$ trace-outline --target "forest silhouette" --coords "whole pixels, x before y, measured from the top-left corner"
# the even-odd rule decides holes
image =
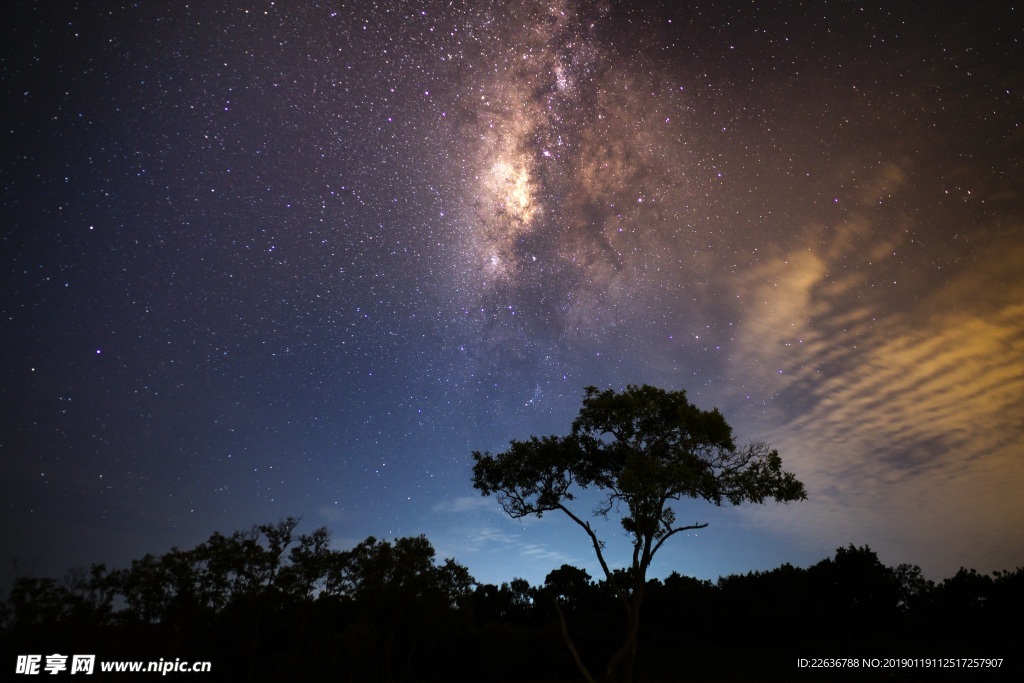
[[[518,578],[498,586],[476,582],[466,567],[450,557],[440,561],[425,535],[380,541],[372,536],[348,550],[333,549],[326,526],[299,534],[299,519],[290,518],[226,535],[217,532],[192,549],[143,556],[124,568],[70,569],[62,580],[17,575],[0,611],[5,660],[27,666],[27,656],[94,654],[99,660],[210,662],[213,680],[396,683],[445,681],[531,683],[584,679],[590,683],[756,680],[966,680],[1013,680],[1024,612],[1024,568],[986,575],[965,568],[936,585],[914,565],[885,566],[868,546],[849,545],[810,567],[783,566],[706,581],[671,573],[663,579],[647,577],[655,552],[676,533],[708,525],[676,521],[675,503],[695,498],[714,505],[798,501],[807,497],[802,483],[782,468],[779,453],[762,442],[738,446],[722,414],[692,406],[683,392],[631,385],[621,392],[588,387],[570,434],[512,442],[503,454],[474,453],[473,486],[494,497],[511,518],[565,513],[590,537],[602,576],[568,565],[553,569],[538,587]],[[571,508],[579,491],[588,487],[604,494],[594,515],[617,516],[633,546],[631,564],[615,570],[594,527]],[[984,661],[987,669],[965,669]]]
[[[70,571],[61,579],[18,576],[0,610],[6,663],[23,654],[90,653],[102,660],[207,660],[214,666],[207,680],[328,680],[382,682],[431,681],[534,681],[579,680],[579,673],[563,643],[556,601],[583,661],[598,665],[621,644],[625,627],[616,591],[604,580],[595,580],[583,569],[565,565],[550,572],[541,586],[517,578],[501,585],[480,584],[454,558],[440,561],[424,535],[385,541],[371,537],[349,550],[332,550],[326,527],[300,534],[296,518],[224,535],[217,533],[192,549],[147,555],[118,570],[99,565]],[[707,581],[673,573],[645,581],[647,596],[638,642],[637,681],[810,680],[1009,680],[1017,663],[1008,658],[999,669],[976,671],[916,667],[888,670],[799,668],[799,658],[1007,658],[1019,650],[1024,599],[1024,568],[985,575],[966,568],[938,583],[925,579],[917,565],[884,566],[870,547],[849,545],[808,568],[784,566]]]

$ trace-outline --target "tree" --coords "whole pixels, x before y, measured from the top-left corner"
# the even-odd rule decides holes
[[[808,569],[808,580],[816,607],[824,623],[819,623],[817,632],[822,633],[832,630],[836,635],[847,638],[888,637],[889,631],[900,623],[900,589],[895,573],[881,562],[876,553],[867,546],[857,547],[852,544],[837,548],[834,558],[823,560]]]
[[[494,494],[506,513],[515,519],[560,510],[583,529],[590,540],[604,574],[625,611],[627,627],[624,643],[608,662],[605,678],[609,681],[632,681],[646,574],[656,553],[669,538],[682,531],[705,528],[707,523],[679,524],[673,505],[685,499],[702,499],[715,505],[792,501],[806,498],[805,489],[795,476],[782,470],[779,453],[760,441],[737,448],[730,427],[717,409],[706,411],[689,404],[684,391],[667,391],[653,387],[629,385],[623,392],[586,387],[581,409],[568,436],[531,437],[528,441],[512,441],[507,451],[497,454],[474,452],[473,485],[484,495]],[[610,570],[604,555],[605,546],[590,523],[569,507],[580,489],[596,488],[603,496],[593,514],[605,518],[612,512],[622,513],[621,523],[633,546],[631,572],[617,576]],[[588,682],[596,680],[581,662],[576,662]]]
[[[361,679],[374,678],[388,682],[407,680],[413,673],[415,656],[421,651],[434,652],[438,648],[430,647],[455,617],[460,604],[469,599],[474,581],[465,567],[448,558],[440,565],[435,562],[435,551],[426,536],[397,538],[393,543],[369,537],[348,552],[337,583],[338,590],[352,600],[357,620],[349,625],[345,635],[353,666],[359,665]]]

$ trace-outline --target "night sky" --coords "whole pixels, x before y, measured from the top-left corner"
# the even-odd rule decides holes
[[[1011,3],[660,2],[474,2],[14,2],[2,9],[2,95],[0,355],[0,546],[4,586],[15,573],[60,576],[68,567],[102,561],[111,566],[287,516],[302,516],[301,532],[327,525],[339,550],[362,540],[421,534],[485,583],[521,576],[534,583],[565,562],[600,573],[584,535],[566,518],[514,522],[471,487],[471,451],[501,451],[511,438],[567,433],[587,385],[618,388],[643,383],[686,391],[693,404],[721,409],[741,440],[767,439],[808,488],[806,503],[717,509],[698,501],[680,506],[680,521],[711,525],[667,543],[651,571],[707,577],[821,560],[848,543],[871,545],[885,564],[914,563],[938,580],[965,566],[987,572],[1024,565],[1024,9]],[[613,565],[629,560],[612,540]]]

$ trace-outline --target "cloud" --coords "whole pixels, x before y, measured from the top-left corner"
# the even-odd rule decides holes
[[[529,543],[521,545],[520,550],[521,554],[535,561],[543,562],[549,566],[560,566],[564,564],[571,564],[579,560],[577,558],[573,558],[561,552],[553,550],[542,544]]]
[[[317,513],[330,522],[337,523],[344,521],[346,517],[346,513],[342,510],[332,505],[322,505],[317,507]]]
[[[750,513],[760,522],[783,525],[820,543],[868,542],[888,560],[917,562],[935,576],[950,575],[971,557],[990,562],[982,571],[1018,565],[1024,557],[1024,498],[1024,466],[1020,444],[1024,442],[1024,242],[1020,230],[988,231],[989,247],[964,260],[955,275],[937,283],[905,277],[894,260],[900,236],[866,238],[881,231],[866,212],[835,231],[832,240],[819,235],[812,249],[774,255],[753,269],[738,289],[746,301],[731,370],[768,393],[768,437],[807,486],[811,501],[762,518],[762,512]],[[918,293],[912,305],[901,305],[900,286]],[[886,178],[897,182],[901,174],[891,170]]]
[[[497,543],[503,545],[516,545],[521,543],[519,535],[504,532],[492,527],[475,528],[467,534],[467,538],[470,543],[479,545],[493,543]]]
[[[460,496],[453,499],[445,499],[435,504],[432,509],[436,512],[451,513],[455,513],[474,512],[482,510],[501,510],[497,506],[494,500],[486,498],[482,496]]]
[[[501,558],[504,562],[527,566],[551,567],[580,560],[541,543],[524,541],[521,534],[492,526],[452,527],[448,524],[449,533],[445,540],[446,552],[453,552],[457,556],[476,556],[478,560],[481,555]],[[460,496],[452,499],[445,499],[435,504],[432,509],[436,512],[455,515],[478,514],[482,511],[495,514],[510,524],[501,508],[494,499],[481,496]],[[516,528],[520,529],[540,522],[532,517],[515,521]],[[531,534],[531,539],[535,538],[535,534]]]
[[[541,583],[544,577],[552,568],[565,564],[584,565],[593,559],[587,555],[572,554],[543,541],[552,530],[519,533],[523,526],[505,519],[505,524],[492,526],[447,525],[444,532],[431,537],[439,540],[439,552],[446,556],[462,558],[470,562],[478,579],[485,581],[495,581],[499,576],[506,580],[510,569],[517,576],[522,576],[535,583]],[[581,541],[582,537],[573,540]]]
[[[506,532],[494,527],[483,527],[471,530],[467,537],[467,551],[479,554],[490,554],[499,553],[508,559],[517,558],[523,563],[539,563],[548,568],[577,562],[581,559],[551,548],[548,544],[524,541],[520,534]]]

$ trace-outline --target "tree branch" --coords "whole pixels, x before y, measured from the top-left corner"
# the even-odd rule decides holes
[[[697,524],[680,527],[669,530],[658,542],[654,547],[650,554],[651,559],[653,557],[664,542],[673,535],[682,531],[707,528],[708,523],[704,523],[702,524]]]
[[[615,580],[603,556],[602,548],[602,544],[588,522],[584,522],[560,502],[557,507],[570,517],[576,523],[583,528],[591,539],[596,555],[609,583],[611,584],[620,600],[629,608],[629,601],[624,592]]]

